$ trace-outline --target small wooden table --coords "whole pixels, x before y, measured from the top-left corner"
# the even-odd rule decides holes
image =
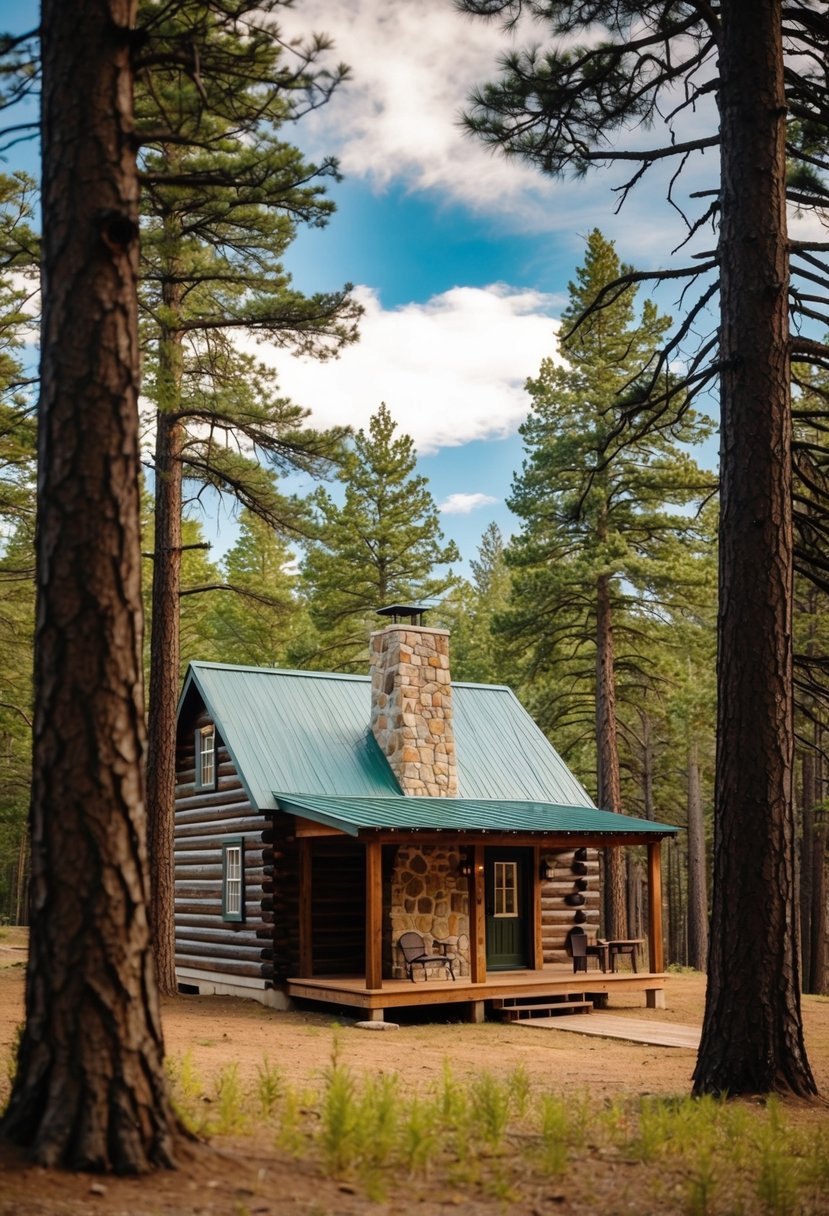
[[[594,941],[588,941],[586,948],[587,957],[592,956],[597,957],[598,963],[603,972],[608,971],[609,955],[608,942],[604,939],[598,939]]]
[[[637,973],[637,948],[643,944],[645,939],[629,939],[607,939],[602,942],[607,952],[607,957],[610,971],[615,972],[616,968],[616,958],[620,955],[630,954],[633,971]]]

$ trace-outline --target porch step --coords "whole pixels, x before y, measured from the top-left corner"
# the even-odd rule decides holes
[[[493,1000],[493,1007],[505,1021],[514,1021],[526,1018],[555,1016],[559,1014],[588,1013],[593,1012],[593,1002],[582,997],[568,997],[559,999],[555,996],[532,998],[534,997],[514,997]]]

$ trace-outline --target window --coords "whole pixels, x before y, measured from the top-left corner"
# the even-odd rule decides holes
[[[213,789],[216,785],[215,739],[215,728],[212,724],[196,731],[196,789]]]
[[[242,921],[244,917],[243,847],[242,838],[224,841],[222,845],[222,918],[226,921]]]
[[[518,917],[518,863],[497,861],[494,864],[494,916],[503,918],[510,917]]]

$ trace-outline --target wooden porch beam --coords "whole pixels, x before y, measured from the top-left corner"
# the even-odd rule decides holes
[[[541,970],[544,966],[542,926],[541,879],[540,875],[541,859],[541,846],[536,844],[532,851],[532,861],[533,871],[531,883],[531,917],[532,921],[531,932],[531,967],[536,970]]]
[[[324,837],[347,837],[346,833],[339,829],[305,819],[299,816],[295,816],[295,834],[298,839]]]
[[[472,862],[472,871],[469,877],[470,956],[470,977],[473,983],[485,983],[487,978],[486,971],[485,881],[484,862],[484,845],[476,845],[469,851]]]
[[[301,978],[309,978],[313,976],[312,887],[312,850],[311,841],[303,839],[298,841],[298,882],[299,894],[298,898],[299,972]]]
[[[487,833],[436,831],[401,831],[360,831],[359,838],[365,843],[376,840],[384,844],[455,845],[469,849],[478,845],[489,847],[532,847],[539,845],[546,850],[565,850],[581,847],[604,849],[611,847],[660,843],[663,837],[654,840],[652,833],[636,833],[568,836],[535,834]]]
[[[382,989],[382,846],[379,840],[370,840],[366,846],[366,934],[365,945],[366,989]]]
[[[653,841],[648,843],[648,919],[649,941],[649,965],[651,973],[661,973],[664,969],[663,924],[661,866],[661,841]]]

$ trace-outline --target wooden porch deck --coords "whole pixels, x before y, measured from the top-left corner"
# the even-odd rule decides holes
[[[371,1011],[414,1006],[465,1003],[475,1004],[501,998],[522,996],[541,997],[584,993],[602,995],[617,992],[645,992],[647,1007],[659,1007],[659,994],[664,992],[668,977],[665,973],[604,972],[600,970],[574,973],[570,967],[548,967],[542,970],[520,970],[489,974],[483,983],[474,983],[468,978],[419,981],[384,979],[381,988],[366,989],[365,976],[288,978],[286,991],[290,997]]]

